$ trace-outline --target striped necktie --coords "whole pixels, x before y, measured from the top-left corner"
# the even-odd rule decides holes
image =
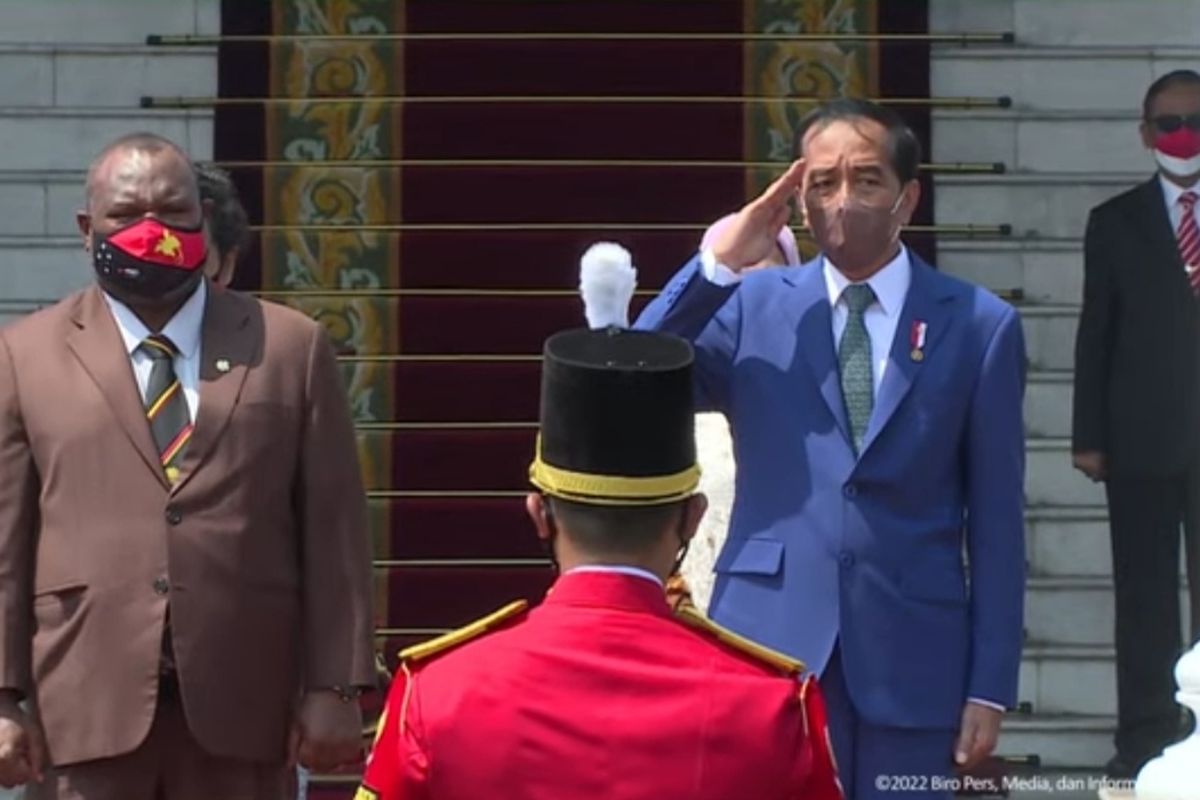
[[[171,340],[159,334],[152,334],[139,345],[139,350],[153,361],[145,395],[145,407],[152,434],[168,481],[173,484],[178,480],[179,470],[193,427],[185,395],[174,369],[174,357],[179,352]]]
[[[1179,203],[1182,210],[1182,216],[1176,233],[1182,259],[1187,269],[1190,284],[1194,293],[1200,294],[1200,227],[1197,223],[1195,211],[1198,197],[1197,193],[1193,191],[1187,191],[1180,196]]]

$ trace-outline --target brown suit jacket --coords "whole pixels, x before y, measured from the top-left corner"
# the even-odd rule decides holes
[[[215,755],[264,761],[282,760],[298,694],[304,689],[374,683],[369,541],[353,428],[331,345],[318,325],[295,311],[210,287],[203,321],[198,415],[178,484],[170,488],[159,464],[130,362],[100,289],[91,287],[0,331],[0,687],[34,693],[54,764],[61,765],[131,752],[149,731],[155,708],[163,626],[169,602],[173,645],[186,717],[197,742]]]

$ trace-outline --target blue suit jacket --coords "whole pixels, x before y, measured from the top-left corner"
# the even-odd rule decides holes
[[[699,403],[727,415],[733,435],[738,481],[728,540],[717,561],[711,613],[716,620],[758,641],[800,658],[820,674],[839,639],[847,683],[860,715],[878,725],[930,728],[955,727],[967,696],[1014,705],[1021,652],[1025,563],[1023,516],[1024,433],[1022,419],[1025,355],[1020,319],[1012,307],[982,289],[939,273],[912,256],[912,280],[860,457],[852,449],[833,339],[830,303],[819,260],[803,266],[750,272],[738,287],[719,288],[703,278],[698,257],[680,271],[641,316],[636,327],[671,331],[695,342]],[[928,324],[922,359],[914,359],[909,336],[915,321]]]

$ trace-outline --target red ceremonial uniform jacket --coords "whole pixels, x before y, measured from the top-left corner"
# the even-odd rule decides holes
[[[446,638],[405,652],[388,700],[358,800],[477,800],[487,796],[512,800],[744,800],[841,800],[829,745],[824,709],[816,680],[799,680],[800,665],[721,630],[693,611],[673,616],[662,587],[648,578],[616,573],[572,572],[560,577],[539,607],[525,615],[519,603]]]

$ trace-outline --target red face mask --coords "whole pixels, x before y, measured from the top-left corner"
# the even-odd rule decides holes
[[[1155,139],[1155,149],[1169,156],[1182,159],[1190,159],[1200,154],[1200,132],[1185,126],[1173,132],[1159,134]]]
[[[127,294],[148,299],[156,299],[175,294],[189,287],[193,288],[204,275],[200,267],[206,262],[207,244],[201,227],[186,229],[172,227],[152,218],[145,218],[122,228],[104,237],[93,231],[92,251],[94,267],[102,283]]]

